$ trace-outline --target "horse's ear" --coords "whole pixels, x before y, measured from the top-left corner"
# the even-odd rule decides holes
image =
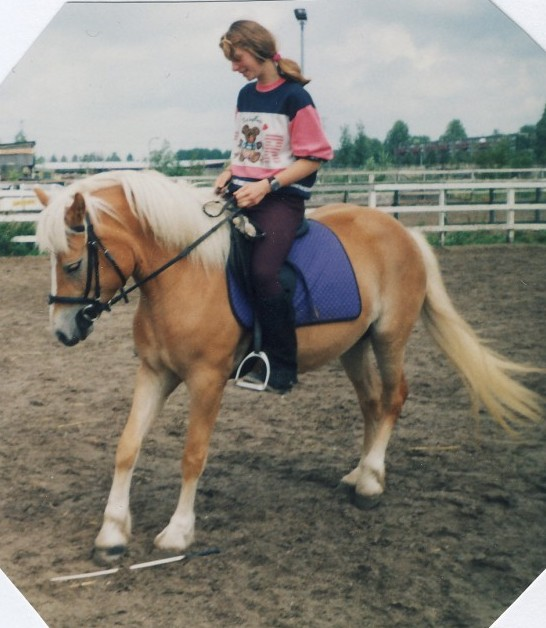
[[[47,206],[49,202],[49,197],[46,193],[44,189],[39,187],[40,186],[35,186],[34,191],[36,195],[43,207]]]
[[[85,202],[84,197],[80,193],[76,193],[72,205],[66,210],[65,219],[66,225],[71,229],[79,227],[83,225],[86,211]]]

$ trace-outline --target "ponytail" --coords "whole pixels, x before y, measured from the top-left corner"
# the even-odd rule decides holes
[[[288,80],[304,85],[308,84],[311,81],[303,76],[299,64],[290,59],[284,58],[280,58],[276,63],[279,75]]]

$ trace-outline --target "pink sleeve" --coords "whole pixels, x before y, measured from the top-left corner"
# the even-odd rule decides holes
[[[292,150],[293,155],[298,158],[313,158],[327,161],[333,159],[333,150],[323,130],[317,110],[314,106],[309,105],[298,111],[296,115],[290,123],[290,130]]]

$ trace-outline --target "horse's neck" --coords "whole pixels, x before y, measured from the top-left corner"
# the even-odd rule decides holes
[[[154,316],[149,320],[154,324],[166,322],[170,317],[163,317],[164,312],[183,312],[188,314],[183,317],[177,316],[180,325],[187,327],[185,332],[190,333],[192,326],[198,325],[204,318],[218,315],[226,318],[230,317],[225,268],[205,268],[202,263],[189,257],[179,260],[147,282],[148,277],[170,262],[180,251],[159,242],[150,230],[143,227],[128,206],[124,198],[118,198],[116,204],[120,212],[120,220],[107,219],[113,221],[109,228],[123,230],[121,238],[131,249],[134,260],[132,275],[134,281],[143,283],[140,289],[142,295],[140,311],[150,317],[152,311]]]
[[[179,260],[176,264],[141,288],[141,294],[134,327],[138,346],[145,348],[146,355],[169,366],[185,364],[191,368],[196,355],[202,356],[211,352],[226,352],[227,356],[234,351],[239,338],[238,326],[229,306],[225,273],[220,270],[205,270],[202,265],[186,260]]]
[[[134,277],[135,281],[143,283],[141,290],[147,302],[154,308],[168,308],[173,307],[177,309],[213,308],[223,294],[227,294],[227,286],[224,268],[206,269],[203,264],[187,256],[176,261],[152,279],[147,281],[148,277],[172,261],[179,254],[178,250],[164,247],[151,236],[143,234],[134,241],[134,251],[136,262]]]

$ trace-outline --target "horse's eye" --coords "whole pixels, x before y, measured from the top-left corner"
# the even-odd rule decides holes
[[[81,267],[82,261],[81,259],[73,263],[69,264],[67,264],[64,268],[65,272],[69,274],[73,274],[79,271]]]

